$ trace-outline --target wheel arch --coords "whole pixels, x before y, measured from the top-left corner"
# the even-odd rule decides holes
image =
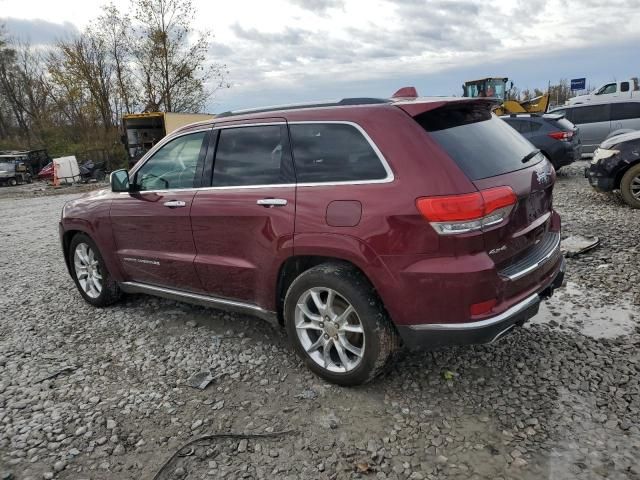
[[[344,235],[332,234],[323,234],[321,235],[305,235],[301,238],[296,237],[293,255],[282,261],[278,270],[275,293],[275,303],[278,322],[283,323],[283,312],[284,300],[289,287],[298,276],[311,268],[324,263],[335,263],[349,265],[360,273],[371,285],[384,305],[384,294],[379,287],[388,283],[390,274],[380,259],[367,244],[356,238]]]
[[[628,170],[637,165],[640,164],[640,159],[638,159],[634,161],[627,164],[616,173],[614,183],[614,189],[620,189],[622,179]]]

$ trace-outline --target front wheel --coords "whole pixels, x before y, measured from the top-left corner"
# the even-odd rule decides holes
[[[288,335],[296,352],[305,362],[309,369],[324,379],[340,385],[351,386],[362,384],[372,380],[382,372],[391,354],[398,346],[398,337],[382,304],[373,288],[363,274],[347,264],[323,264],[306,271],[293,281],[285,297],[284,318]]]
[[[104,307],[116,302],[121,296],[121,292],[116,281],[112,278],[96,245],[90,237],[84,234],[77,234],[72,239],[69,249],[69,258],[73,280],[84,300],[96,307]]]
[[[8,180],[8,185],[11,186],[16,186],[18,182],[17,183],[17,179],[13,178],[12,178]]]
[[[630,168],[624,175],[621,181],[620,188],[622,196],[625,202],[633,208],[640,209],[640,163]]]

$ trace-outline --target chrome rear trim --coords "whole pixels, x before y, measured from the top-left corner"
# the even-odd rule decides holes
[[[559,232],[548,232],[539,244],[535,245],[526,256],[514,264],[509,266],[498,272],[500,276],[508,279],[512,281],[517,280],[540,267],[552,258],[555,254],[559,254],[560,248],[561,237]]]
[[[475,322],[443,324],[427,324],[409,325],[408,327],[414,330],[424,331],[425,330],[448,331],[467,331],[479,329],[499,324],[520,313],[540,301],[539,294],[533,294],[502,313],[493,317]]]

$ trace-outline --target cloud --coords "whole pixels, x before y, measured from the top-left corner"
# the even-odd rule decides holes
[[[344,0],[288,0],[293,4],[299,7],[319,14],[323,14],[327,12],[327,10],[334,8],[344,8]]]
[[[30,20],[26,19],[8,18],[0,18],[0,24],[4,24],[5,28],[9,36],[13,37],[21,41],[26,41],[34,45],[52,45],[58,40],[77,35],[79,32],[76,26],[70,22],[65,22],[62,24],[55,23],[39,19]]]

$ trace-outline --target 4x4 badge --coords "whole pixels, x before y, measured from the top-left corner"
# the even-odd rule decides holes
[[[550,173],[546,167],[545,169],[540,171],[536,171],[536,174],[538,182],[542,184],[546,183],[549,181]]]

